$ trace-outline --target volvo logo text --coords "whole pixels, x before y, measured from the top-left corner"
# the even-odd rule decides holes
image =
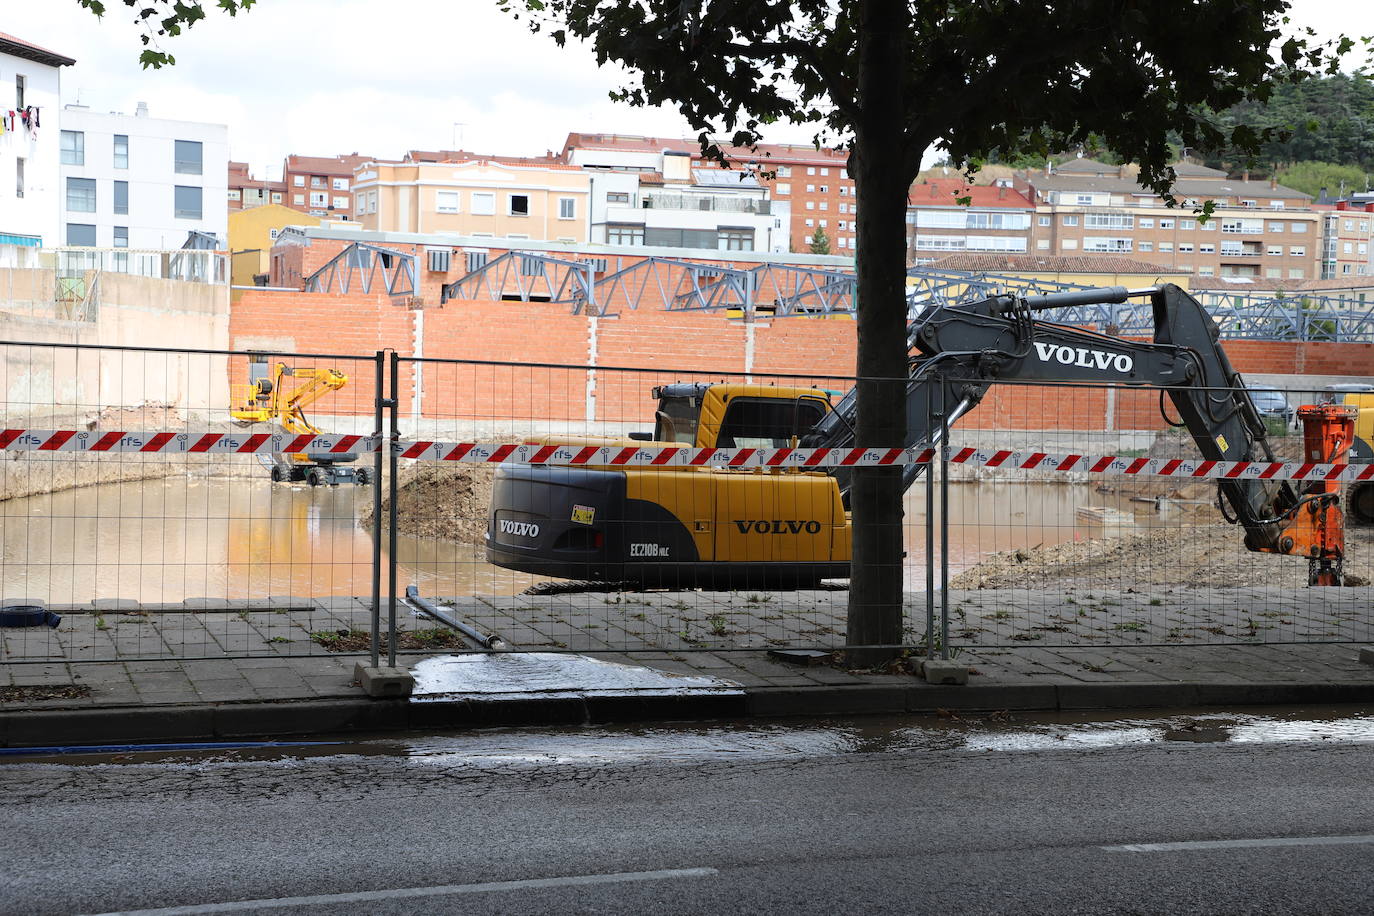
[[[508,520],[499,520],[499,526],[501,533],[531,538],[536,538],[539,534],[539,526],[533,523],[512,521]]]
[[[821,522],[814,520],[733,520],[741,534],[753,533],[764,534],[798,534],[804,532],[808,534],[818,534],[821,529]]]
[[[1062,346],[1049,343],[1037,342],[1033,345],[1041,362],[1057,362],[1061,364],[1101,370],[1113,369],[1122,373],[1130,373],[1134,368],[1133,358],[1126,354],[1119,354],[1079,347]]]

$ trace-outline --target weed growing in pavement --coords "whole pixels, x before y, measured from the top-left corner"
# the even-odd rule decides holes
[[[110,628],[103,615],[96,615],[95,620],[95,625],[96,629],[102,631],[107,630]]]
[[[265,642],[272,643],[289,643],[293,641],[289,637],[281,636],[274,636],[268,638]]]
[[[1127,621],[1114,624],[1114,629],[1124,631],[1141,632],[1147,629],[1146,624],[1140,621]]]
[[[712,635],[719,636],[724,636],[727,632],[726,628],[727,620],[723,615],[718,614],[708,616],[707,621],[709,625]]]

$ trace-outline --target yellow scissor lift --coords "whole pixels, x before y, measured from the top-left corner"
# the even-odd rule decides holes
[[[278,361],[270,367],[265,357],[254,356],[249,367],[249,384],[232,386],[230,412],[235,420],[247,423],[276,423],[287,432],[298,435],[323,433],[306,416],[304,408],[347,384],[348,376],[332,368],[292,367]],[[260,453],[259,460],[269,468],[273,482],[304,481],[312,486],[331,485],[348,482],[366,485],[371,481],[368,469],[341,466],[358,460],[356,453],[307,453]]]

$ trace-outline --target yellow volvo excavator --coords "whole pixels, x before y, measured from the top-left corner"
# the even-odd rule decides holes
[[[241,423],[273,423],[292,434],[319,434],[323,431],[309,421],[304,408],[345,386],[348,381],[347,375],[332,368],[292,367],[278,361],[269,368],[266,357],[255,357],[250,361],[248,385],[233,386],[231,394],[231,415]],[[356,453],[307,453],[264,453],[258,457],[269,468],[272,482],[308,482],[311,486],[332,485],[347,482],[366,485],[371,479],[367,469],[342,466],[357,461]]]
[[[498,566],[558,577],[681,587],[802,586],[849,574],[850,532],[847,509],[851,469],[592,468],[510,464],[498,468],[486,536],[486,558]],[[1197,301],[1174,285],[1134,291],[1119,287],[1031,297],[995,296],[969,304],[928,309],[908,329],[910,368],[906,400],[908,449],[939,444],[941,426],[931,418],[943,413],[946,427],[974,408],[998,380],[1105,383],[1156,388],[1169,395],[1179,420],[1165,419],[1189,430],[1202,458],[1215,461],[1274,461],[1266,425],[1219,343],[1218,326]],[[658,405],[654,432],[633,433],[629,443],[705,447],[855,447],[856,394],[851,391],[835,403],[822,390],[751,385],[683,383],[653,389]],[[1222,478],[1217,496],[1228,519],[1243,527],[1248,549],[1307,558],[1313,585],[1340,585],[1344,547],[1341,499],[1336,484]],[[1131,296],[1149,296],[1155,323],[1154,342],[1133,341],[1039,320],[1036,313],[1057,308],[1126,301]],[[1330,404],[1331,410],[1304,408],[1311,448],[1326,461],[1340,461],[1351,444],[1351,410]],[[558,438],[544,444],[607,445],[615,440]],[[904,484],[909,487],[925,466],[904,465]]]

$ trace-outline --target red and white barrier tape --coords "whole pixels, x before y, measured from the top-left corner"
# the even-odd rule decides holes
[[[393,446],[400,457],[428,461],[476,464],[518,463],[568,467],[755,468],[813,469],[852,466],[898,466],[938,459],[935,449],[829,448],[700,448],[681,446],[596,446],[424,441],[400,441]],[[1332,464],[1308,462],[1219,461],[1044,453],[1037,451],[964,448],[952,448],[949,460],[954,464],[1014,470],[1210,479],[1272,479],[1352,481],[1374,480],[1374,464]],[[319,435],[146,432],[101,432],[7,429],[0,432],[0,450],[46,452],[177,453],[227,454],[376,452],[379,440],[371,436],[323,434]]]

